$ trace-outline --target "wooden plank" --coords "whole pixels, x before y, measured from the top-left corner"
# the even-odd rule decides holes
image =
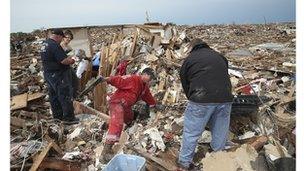
[[[11,110],[14,110],[23,108],[27,106],[27,104],[28,94],[26,93],[12,97],[11,106]]]
[[[44,137],[48,142],[52,142],[54,144],[52,146],[55,151],[60,155],[60,157],[64,155],[64,153],[62,149],[55,143],[53,139],[48,136],[48,135],[47,133]]]
[[[115,48],[113,52],[109,58],[110,62],[107,63],[110,63],[108,68],[107,69],[107,76],[108,76],[112,75],[110,74],[113,73],[118,63],[119,59],[117,59],[121,56],[119,54],[120,50],[116,49]]]
[[[106,83],[104,82],[102,83],[101,84],[101,112],[106,113],[107,113],[107,109],[108,110],[106,106],[107,102],[106,97],[107,93],[106,88]],[[108,47],[105,52],[106,52],[104,60],[102,61],[104,66],[101,71],[103,76],[109,77],[108,76],[110,75],[107,75],[109,60],[109,56],[110,48]]]
[[[76,101],[73,102],[74,110],[75,114],[83,114],[83,113],[96,115],[100,117],[106,122],[108,122],[110,118],[109,116],[105,114],[98,111],[97,110],[83,104],[83,103]]]
[[[46,94],[42,93],[37,92],[39,93],[29,94],[28,93],[28,97],[27,101],[30,101],[38,99],[44,97],[45,95]]]
[[[45,147],[41,153],[40,151],[40,153],[35,160],[31,168],[30,167],[30,171],[36,171],[39,167],[41,163],[51,148],[53,144],[53,142],[52,142],[48,144],[46,148]]]
[[[106,83],[99,83],[94,89],[94,108],[99,111],[106,113],[106,106],[104,105],[106,100]],[[106,60],[108,51],[108,47],[107,47],[103,45],[102,48],[101,61],[100,59],[99,71],[98,75],[107,76],[106,73],[107,64]]]
[[[26,121],[22,119],[16,117],[12,117],[10,118],[11,124],[12,125],[17,127],[21,127],[21,128],[25,126]]]
[[[49,158],[45,158],[41,163],[39,169],[43,169],[41,170],[48,169],[54,169],[62,171],[80,171],[81,169],[81,163],[79,162],[74,162],[66,161],[61,159]]]
[[[254,149],[258,151],[267,143],[268,139],[266,136],[262,136],[258,138],[254,141],[254,142],[250,144]]]
[[[148,160],[146,162],[146,170],[149,171],[168,171],[166,169],[162,167],[157,164],[155,164],[155,162]]]
[[[134,51],[135,53],[137,39],[138,37],[137,30],[134,34],[134,38],[132,44],[130,54],[131,57],[133,57]]]

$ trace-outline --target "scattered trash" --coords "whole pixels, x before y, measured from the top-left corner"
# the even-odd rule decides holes
[[[99,73],[99,65],[106,70],[107,75],[115,74],[115,68],[121,60],[127,60],[126,74],[138,73],[147,67],[153,68],[158,74],[158,79],[151,86],[151,92],[165,108],[161,111],[151,110],[147,119],[137,119],[131,127],[125,127],[129,137],[123,140],[119,149],[125,153],[137,155],[130,147],[140,147],[140,153],[146,160],[153,161],[145,163],[156,170],[173,168],[182,139],[182,131],[184,118],[183,114],[187,104],[187,99],[180,84],[179,75],[179,69],[189,51],[189,41],[195,38],[201,38],[213,48],[223,54],[229,61],[229,71],[235,97],[232,106],[229,141],[231,142],[229,150],[235,149],[238,143],[242,145],[233,152],[222,152],[207,154],[203,161],[203,166],[197,160],[194,164],[205,170],[254,170],[249,163],[255,159],[258,150],[265,149],[266,156],[274,161],[281,159],[274,147],[270,146],[272,140],[264,139],[255,140],[264,135],[270,136],[274,134],[280,136],[275,147],[283,143],[285,157],[289,156],[295,157],[296,146],[295,141],[296,100],[295,77],[296,62],[295,53],[295,23],[229,25],[197,25],[193,26],[155,23],[148,23],[141,25],[129,25],[86,28],[88,32],[93,53],[86,52],[80,56],[88,56],[89,60],[82,59],[77,62],[77,76],[80,80],[82,90],[89,79]],[[11,50],[11,163],[14,168],[20,169],[24,163],[25,170],[29,170],[33,164],[32,155],[47,153],[49,149],[43,142],[53,142],[51,147],[58,150],[57,157],[83,164],[89,170],[102,170],[106,164],[99,161],[99,156],[102,150],[107,124],[109,118],[105,98],[103,106],[96,103],[98,98],[95,90],[82,97],[77,99],[84,106],[75,108],[76,116],[81,120],[79,124],[72,126],[64,126],[59,122],[52,119],[47,88],[44,81],[39,50],[40,45],[45,37],[47,29],[27,34],[11,34],[11,42],[20,44],[21,48]],[[200,149],[211,141],[211,135],[209,131],[204,131],[198,145]],[[113,87],[107,87],[103,93],[107,95]],[[91,60],[93,54],[99,55],[99,60]],[[253,142],[257,149],[246,146]],[[49,154],[40,158],[50,159]],[[72,50],[73,55],[79,53]],[[105,109],[101,112],[100,105]],[[218,161],[223,164],[217,166]],[[78,165],[72,162],[71,166]],[[31,145],[33,150],[28,150]]]

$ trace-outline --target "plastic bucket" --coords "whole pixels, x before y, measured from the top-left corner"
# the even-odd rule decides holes
[[[146,161],[145,158],[139,156],[133,155],[121,154],[119,154],[113,157],[103,170],[104,171],[145,171],[145,165]]]

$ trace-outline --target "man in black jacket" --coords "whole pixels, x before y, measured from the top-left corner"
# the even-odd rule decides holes
[[[231,105],[233,97],[231,93],[231,84],[228,72],[228,63],[227,59],[217,52],[212,49],[204,42],[200,39],[194,39],[190,44],[191,51],[189,55],[185,60],[180,71],[180,76],[183,89],[189,101],[185,111],[183,135],[183,139],[178,162],[181,168],[187,170],[192,162],[197,142],[205,128],[206,124],[209,123],[212,136],[211,148],[215,151],[218,151],[224,149],[229,129]]]
[[[49,98],[54,119],[62,120],[66,124],[73,124],[78,123],[79,119],[74,116],[74,109],[72,100],[73,96],[72,79],[71,71],[70,67],[75,61],[74,57],[67,57],[67,56],[60,44],[64,36],[63,30],[59,29],[53,29],[49,39],[45,40],[42,45],[40,53],[41,55],[42,62],[44,73],[44,77],[48,88]]]

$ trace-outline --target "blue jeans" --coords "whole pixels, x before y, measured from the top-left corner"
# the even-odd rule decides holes
[[[205,129],[206,124],[209,123],[210,129],[212,135],[211,148],[215,151],[223,150],[228,136],[230,120],[231,104],[233,103],[196,103],[189,101],[185,111],[184,118],[183,138],[178,162],[185,167],[189,167],[193,159],[198,140],[201,137],[202,133]]]

